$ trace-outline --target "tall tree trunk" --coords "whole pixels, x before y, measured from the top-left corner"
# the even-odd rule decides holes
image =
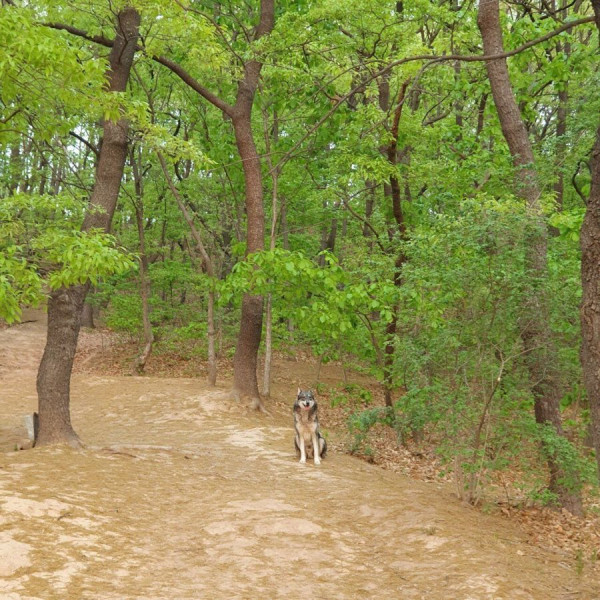
[[[598,469],[598,477],[600,482],[600,126],[596,134],[596,139],[590,161],[591,179],[591,187],[580,237],[582,255],[581,260],[582,296],[580,314],[582,332],[581,361],[584,381],[589,403],[592,437]]]
[[[65,442],[80,447],[80,441],[71,424],[70,415],[70,379],[80,326],[81,314],[89,284],[56,289],[50,294],[48,305],[48,324],[47,339],[37,378],[37,387],[39,406],[39,433],[35,445],[42,445]],[[94,228],[109,230],[116,204],[127,153],[128,123],[124,118],[116,122],[105,121],[103,125],[103,139],[96,170],[94,186],[82,227],[83,232]],[[140,15],[132,8],[126,8],[117,15],[115,39],[109,57],[108,88],[109,92],[125,92],[139,34]]]
[[[239,82],[235,104],[230,113],[232,119],[238,152],[242,162],[245,179],[245,202],[247,225],[247,253],[257,252],[264,249],[264,218],[262,178],[260,158],[255,145],[252,128],[252,109],[262,67],[262,62],[251,60],[244,64],[244,78]],[[233,361],[234,375],[234,395],[239,398],[249,399],[255,409],[264,410],[258,387],[257,372],[258,352],[261,340],[263,313],[263,297],[246,294],[242,300],[240,329]],[[260,19],[253,39],[257,40],[273,30],[275,19],[274,0],[261,0],[260,11]]]
[[[276,245],[276,232],[279,213],[278,190],[278,185],[279,167],[274,168],[272,158],[272,148],[268,124],[268,113],[263,113],[264,132],[266,151],[266,158],[272,180],[271,201],[271,222],[269,246],[270,250],[274,250]],[[263,396],[268,399],[270,396],[270,390],[272,359],[272,294],[268,294],[266,299],[265,314],[265,351],[263,377]],[[278,141],[278,121],[276,109],[274,110],[273,121],[272,136],[275,143]]]
[[[245,178],[245,191],[247,226],[247,254],[264,250],[264,213],[262,193],[262,178],[260,161],[253,137],[251,125],[251,100],[249,106],[234,118],[234,131],[239,154],[242,160]],[[258,352],[261,340],[263,312],[263,297],[245,293],[242,302],[241,323],[233,362],[234,370],[234,392],[237,397],[250,400],[255,408],[264,410],[258,389],[257,372]]]
[[[596,134],[596,139],[590,160],[591,187],[580,235],[582,255],[581,273],[582,279],[582,297],[580,313],[582,333],[581,360],[584,382],[589,402],[592,436],[598,469],[598,477],[600,482],[600,125]],[[596,24],[600,34],[600,0],[592,0]]]
[[[534,165],[534,153],[512,89],[506,59],[499,59],[486,62],[488,76],[503,134],[509,148],[516,171],[517,192],[526,202],[530,215],[529,233],[526,245],[526,274],[528,286],[520,327],[520,332],[532,386],[536,422],[541,425],[551,425],[559,436],[564,436],[561,422],[560,397],[555,370],[557,362],[549,328],[547,295],[544,286],[547,276],[547,229],[540,203],[540,188]],[[479,4],[478,25],[482,35],[484,54],[491,55],[504,52],[499,13],[499,0],[487,0]],[[545,447],[550,474],[550,490],[557,494],[560,504],[574,514],[582,514],[581,495],[563,482],[565,475],[549,447]]]
[[[154,340],[153,330],[150,318],[150,312],[149,301],[151,294],[151,287],[149,275],[149,263],[146,251],[144,224],[144,213],[143,184],[142,175],[139,169],[139,163],[135,156],[135,150],[132,150],[130,160],[133,172],[135,192],[136,198],[133,202],[138,233],[140,262],[140,287],[142,306],[143,332],[145,345],[143,351],[135,358],[133,366],[133,372],[141,375],[144,371],[146,363],[152,351]]]
[[[384,353],[383,384],[385,405],[390,409],[393,405],[392,391],[393,385],[393,371],[395,352],[395,343],[399,306],[395,305],[391,320],[386,327],[386,335]],[[405,241],[407,237],[407,231],[405,219],[402,207],[402,201],[400,185],[397,175],[390,175],[390,182],[388,188],[392,203],[392,211],[395,223],[395,229],[393,233],[397,235],[399,241]],[[398,101],[394,112],[391,133],[392,139],[386,151],[389,163],[395,166],[398,161],[398,143],[399,125],[405,100],[405,96],[410,80],[406,80],[403,84],[398,96]],[[394,285],[398,287],[402,286],[402,271],[406,258],[403,250],[398,250],[394,266]]]

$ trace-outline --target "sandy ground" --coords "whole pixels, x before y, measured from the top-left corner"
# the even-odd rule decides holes
[[[551,600],[599,600],[600,582],[587,579],[555,554],[527,545],[523,536],[511,523],[461,505],[443,484],[417,482],[344,455],[332,453],[318,467],[296,463],[289,414],[253,414],[229,399],[226,387],[208,388],[200,380],[76,375],[72,383],[72,421],[87,447],[79,452],[66,447],[14,451],[26,436],[22,417],[36,408],[35,375],[45,336],[44,321],[33,312],[36,321],[0,330],[0,600],[102,599],[144,599],[319,598]]]

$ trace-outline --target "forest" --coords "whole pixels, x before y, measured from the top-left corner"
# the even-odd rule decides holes
[[[70,380],[80,329],[99,323],[136,341],[138,353],[129,370],[138,375],[161,352],[180,353],[213,386],[231,365],[234,397],[262,413],[270,408],[273,355],[309,352],[319,364],[335,363],[371,379],[375,392],[357,387],[346,392],[355,398],[348,422],[358,449],[375,426],[392,429],[399,445],[427,443],[459,484],[463,499],[476,505],[487,485],[503,472],[514,472],[526,498],[580,515],[597,500],[600,449],[600,0],[414,0],[410,2],[313,0],[1,0],[0,25],[0,316],[9,324],[20,321],[23,307],[47,306],[47,340],[37,375],[39,425],[36,446],[83,443],[70,420]]]

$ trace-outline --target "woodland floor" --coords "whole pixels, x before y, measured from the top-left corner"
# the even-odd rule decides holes
[[[78,451],[62,447],[15,451],[26,439],[23,417],[36,407],[35,376],[46,333],[42,314],[35,312],[23,316],[34,321],[0,330],[0,596],[1,600],[103,599],[139,599],[322,598],[596,600],[600,599],[600,578],[591,558],[597,557],[598,523],[595,519],[575,520],[557,513],[500,510],[489,515],[460,503],[451,484],[427,478],[428,466],[412,468],[400,454],[384,469],[343,453],[342,433],[329,428],[331,452],[319,467],[298,464],[293,450],[290,400],[313,367],[300,361],[278,361],[268,416],[251,412],[228,398],[228,380],[211,389],[199,378],[116,375],[119,370],[110,360],[109,338],[101,332],[85,333],[72,384],[72,421],[87,448]],[[327,409],[321,420],[326,428],[333,413]],[[340,376],[331,370],[322,377]]]

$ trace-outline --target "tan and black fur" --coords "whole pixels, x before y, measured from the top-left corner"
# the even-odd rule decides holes
[[[293,407],[295,436],[295,447],[301,463],[305,463],[307,458],[314,458],[314,464],[320,464],[321,458],[325,456],[327,449],[326,441],[322,436],[319,430],[318,413],[318,409],[314,394],[311,390],[304,391],[298,388],[297,397]]]

